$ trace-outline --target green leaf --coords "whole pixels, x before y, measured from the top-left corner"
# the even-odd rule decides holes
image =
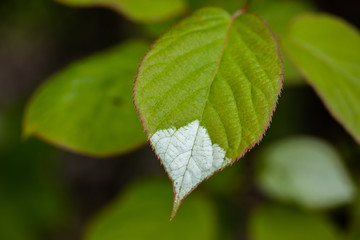
[[[360,40],[360,36],[358,31],[350,25],[342,20],[332,16],[323,14],[306,14],[298,17],[291,25],[287,34],[282,40],[282,45],[286,52],[301,71],[304,76],[320,97],[330,112],[345,128],[355,139],[360,144]]]
[[[173,195],[167,182],[162,180],[148,180],[133,185],[125,192],[122,194],[118,200],[96,218],[94,222],[90,225],[84,239],[87,240],[103,240],[126,239],[146,240],[149,239],[166,240],[170,239],[175,240],[181,240],[185,239],[192,240],[207,240],[216,239],[218,232],[218,226],[215,212],[213,206],[204,198],[198,195],[192,196],[186,204],[186,209],[178,214],[177,218],[170,222],[168,216],[170,209],[164,207],[170,202]]]
[[[112,9],[118,12],[135,21],[140,22],[155,22],[165,20],[179,15],[184,12],[186,8],[186,3],[182,0],[55,0],[64,4],[75,7],[92,7],[96,6],[107,7]]]
[[[175,197],[173,216],[184,197],[205,179],[242,156],[260,140],[269,124],[281,88],[282,78],[282,66],[276,42],[270,31],[257,16],[240,11],[232,16],[220,8],[203,8],[178,24],[156,42],[145,57],[140,67],[134,89],[134,99],[153,147],[174,184]]]
[[[25,136],[35,135],[58,146],[85,154],[101,157],[128,152],[140,146],[147,141],[131,99],[132,93],[132,80],[136,74],[137,63],[146,50],[148,45],[138,41],[133,41],[116,47],[105,52],[97,54],[84,60],[74,63],[61,72],[50,78],[33,96],[27,107],[24,120],[24,132]]]
[[[334,240],[339,239],[338,234],[333,225],[326,219],[320,215],[304,212],[294,209],[277,206],[266,206],[255,210],[252,214],[250,222],[250,234],[252,240],[321,240]]]
[[[310,137],[293,137],[275,142],[263,151],[262,156],[262,165],[258,177],[258,181],[261,188],[273,197],[281,200],[295,202],[305,207],[314,209],[331,207],[350,202],[354,198],[355,190],[354,184],[350,179],[337,153],[332,146],[322,140]]]

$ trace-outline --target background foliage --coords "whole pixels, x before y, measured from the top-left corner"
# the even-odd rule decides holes
[[[172,196],[170,183],[150,148],[146,145],[112,158],[100,159],[66,151],[33,138],[22,140],[22,124],[24,111],[32,94],[43,82],[51,88],[51,81],[69,71],[80,71],[72,68],[75,61],[84,68],[94,71],[102,66],[96,61],[102,61],[98,54],[132,39],[141,39],[143,45],[149,44],[176,22],[194,10],[207,5],[219,5],[232,13],[242,6],[245,1],[177,0],[178,9],[156,8],[162,12],[148,9],[146,19],[129,5],[128,13],[123,6],[129,1],[108,1],[122,6],[120,11],[107,3],[106,8],[73,8],[47,0],[17,1],[5,0],[0,2],[0,103],[0,239],[8,240],[43,239],[115,239],[118,235],[126,239],[136,233],[138,239],[148,239],[156,233],[156,239],[184,239],[253,239],[257,240],[286,239],[339,239],[360,240],[360,199],[359,195],[360,173],[360,149],[353,139],[329,113],[318,96],[297,72],[285,56],[285,86],[270,128],[260,145],[231,167],[215,175],[199,187],[195,194],[187,199],[175,220],[169,222]],[[358,28],[360,24],[355,1],[306,1],[252,0],[249,9],[263,17],[280,39],[287,34],[287,28],[296,14],[312,11],[328,12],[343,18]],[[138,46],[138,58],[131,60],[132,55],[122,61],[129,63],[129,79],[123,79],[131,82],[141,56],[146,52],[147,46]],[[101,89],[101,96],[107,96],[106,86],[90,86],[83,104],[91,110],[91,101],[100,96],[95,91]],[[52,109],[57,118],[74,119],[85,107],[80,106],[67,112],[56,112],[57,108]],[[137,128],[139,133],[138,144],[145,139],[139,122],[134,120],[127,123],[129,128]],[[110,90],[110,100],[111,104],[131,107],[131,102],[118,101]],[[104,79],[111,82],[115,74],[120,74],[120,69],[113,69]],[[54,86],[52,98],[61,93],[61,87]],[[89,59],[90,54],[95,66],[86,66],[84,58]],[[101,124],[100,129],[108,130],[113,124]],[[340,50],[351,46],[337,41]],[[63,129],[52,129],[60,134],[67,135]],[[319,194],[318,189],[330,189],[324,194]],[[334,24],[326,24],[323,29],[331,29]],[[357,44],[350,51],[356,55]],[[359,69],[359,62],[355,62],[353,69]],[[352,88],[355,96],[360,96],[356,89]],[[86,129],[88,124],[78,124]]]

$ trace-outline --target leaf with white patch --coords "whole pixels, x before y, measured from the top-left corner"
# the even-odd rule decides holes
[[[204,180],[242,156],[260,140],[269,124],[282,84],[282,65],[277,44],[271,32],[259,17],[240,11],[232,16],[222,9],[216,8],[205,8],[196,12],[173,28],[156,42],[141,63],[134,89],[134,100],[155,151],[160,158],[168,174],[173,182],[175,194],[173,216],[184,197]]]

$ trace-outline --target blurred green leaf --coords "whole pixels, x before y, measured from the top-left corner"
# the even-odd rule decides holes
[[[208,7],[199,10],[178,24],[165,34],[154,44],[141,63],[134,88],[134,99],[153,146],[174,184],[175,197],[174,202],[174,214],[184,198],[201,182],[243,155],[261,139],[270,122],[282,85],[282,66],[277,44],[269,28],[255,15],[240,11],[233,15],[219,8]]]
[[[138,116],[132,102],[132,83],[136,73],[137,65],[149,45],[138,41],[132,41],[73,64],[51,78],[35,93],[27,107],[24,120],[24,135],[35,135],[57,145],[85,154],[97,156],[105,156],[123,153],[135,149],[145,143],[146,138]]]
[[[329,15],[321,14],[307,14],[300,16],[293,21],[286,36],[282,40],[282,45],[286,52],[299,68],[304,76],[319,95],[330,112],[345,128],[355,139],[360,144],[360,47],[360,34],[354,27],[340,19]]]
[[[152,239],[163,240],[181,240],[185,239],[192,240],[208,240],[215,239],[218,232],[217,225],[217,221],[213,206],[204,198],[199,195],[193,194],[184,205],[183,209],[174,220],[169,221],[169,217],[171,210],[168,206],[172,200],[173,194],[168,182],[165,180],[148,179],[130,186],[127,191],[122,194],[120,198],[101,214],[96,219],[89,227],[84,239],[89,240],[108,240],[121,239],[144,240]]]
[[[331,207],[350,202],[353,198],[355,193],[355,188],[346,171],[338,154],[331,145],[319,139],[308,137],[293,137],[276,142],[267,147],[261,154],[262,164],[258,176],[258,182],[261,188],[268,193],[272,197],[287,201],[293,201],[307,208],[324,208]]]
[[[119,12],[120,13],[133,20],[139,22],[155,22],[165,20],[179,15],[185,11],[186,7],[184,0],[55,0],[64,4],[75,7],[92,7],[96,6],[107,7]]]
[[[295,209],[278,206],[264,206],[254,211],[251,216],[250,223],[250,235],[252,240],[335,240],[339,239],[337,232],[331,223],[321,216],[312,213],[304,212]]]

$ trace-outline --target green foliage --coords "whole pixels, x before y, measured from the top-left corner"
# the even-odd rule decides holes
[[[127,152],[143,144],[146,139],[136,112],[131,100],[132,90],[132,80],[135,76],[137,63],[146,50],[148,44],[138,41],[132,41],[118,46],[103,53],[98,54],[73,64],[51,78],[35,93],[27,107],[24,120],[24,132],[25,136],[34,135],[60,146],[85,154],[97,156],[105,156]]]
[[[64,190],[60,185],[56,175],[55,166],[57,162],[55,157],[56,153],[54,149],[43,143],[34,140],[23,143],[20,142],[20,138],[21,108],[16,107],[2,111],[3,121],[3,127],[8,134],[2,136],[2,144],[0,144],[0,197],[0,239],[8,240],[31,240],[40,239],[44,232],[48,233],[54,231],[62,227],[66,218],[70,216],[70,211],[68,203],[68,199]]]
[[[337,233],[332,224],[323,217],[316,214],[300,211],[295,209],[278,206],[265,206],[253,211],[250,222],[250,235],[252,240],[321,240],[338,240],[339,238]]]
[[[292,0],[56,0],[61,3],[75,7],[107,7],[138,23],[120,29],[126,34],[140,36],[145,39],[159,38],[141,61],[134,89],[134,99],[150,141],[173,183],[175,195],[172,218],[185,197],[203,181],[241,157],[260,141],[270,123],[282,84],[283,68],[285,72],[285,84],[296,86],[303,81],[300,72],[320,96],[335,118],[360,142],[360,40],[358,31],[340,19],[324,14],[303,14],[315,8],[309,1]],[[167,221],[170,211],[168,206],[172,196],[169,186],[162,180],[147,180],[133,185],[90,224],[85,240],[139,239],[231,239],[232,232],[240,221],[246,222],[250,207],[250,239],[255,240],[339,240],[338,234],[330,222],[321,215],[283,206],[265,206],[254,211],[251,207],[259,201],[269,200],[255,189],[253,180],[272,200],[297,204],[306,209],[326,209],[353,201],[356,189],[342,162],[342,158],[351,158],[353,145],[346,148],[346,157],[342,156],[328,143],[313,137],[296,137],[269,144],[259,155],[260,167],[255,178],[252,174],[253,159],[228,169],[208,181],[204,189],[219,202],[219,216],[215,215],[213,205],[205,198],[195,194],[185,203],[185,207],[172,222]],[[48,80],[33,96],[26,109],[23,124],[24,136],[33,135],[69,150],[98,157],[127,153],[138,148],[145,143],[146,137],[132,102],[132,88],[138,64],[149,45],[139,40],[131,40],[105,52],[74,63]],[[52,177],[43,173],[50,169],[53,150],[33,140],[22,144],[18,143],[20,132],[11,132],[20,124],[0,108],[0,196],[0,239],[35,240],[43,229],[56,229],[68,210],[61,191]],[[9,20],[27,31],[23,33],[17,29],[3,39],[18,53],[23,52],[22,44],[38,36],[36,26],[51,26],[59,18],[53,14],[58,8],[57,4],[37,2],[25,4],[13,3],[0,11]],[[282,115],[275,134],[271,133],[270,139],[300,131],[310,113],[298,106],[308,107],[303,94],[295,95]],[[345,235],[353,240],[359,237],[359,202],[351,209],[353,218]],[[19,14],[8,14],[9,8],[20,8]],[[191,16],[175,25],[183,13]],[[235,238],[246,236],[240,227]],[[210,6],[218,6],[199,10],[191,15],[192,10]],[[57,37],[49,30],[45,33],[50,34],[54,43]],[[120,25],[128,22],[119,17]],[[0,31],[7,28],[6,24],[1,24]],[[173,25],[169,32],[157,38]],[[276,38],[282,43],[279,50]],[[284,57],[279,56],[285,51],[288,55]]]
[[[104,240],[125,239],[148,240],[146,239],[169,240],[181,240],[185,239],[194,240],[207,240],[216,239],[218,229],[217,225],[216,216],[212,204],[205,198],[195,194],[186,203],[186,208],[178,214],[177,218],[170,222],[168,219],[170,209],[166,207],[173,195],[169,184],[164,180],[147,179],[132,185],[113,204],[95,219],[93,223],[89,226],[89,230],[85,236],[85,240]]]
[[[332,114],[359,143],[360,141],[360,81],[360,33],[350,25],[338,18],[323,14],[306,14],[298,17],[293,22],[289,28],[288,32],[282,40],[282,45],[287,53],[298,67],[304,76],[320,96],[326,106]]]
[[[180,14],[185,10],[186,6],[185,2],[182,0],[57,0],[58,2],[66,4],[70,6],[79,7],[87,7],[98,6],[107,7],[119,12],[120,13],[135,21],[140,22],[154,22],[164,20]]]
[[[260,140],[269,124],[282,84],[282,66],[275,40],[270,31],[257,16],[241,12],[231,16],[226,12],[218,8],[204,8],[183,21],[158,40],[145,57],[140,67],[134,89],[135,93],[134,99],[155,150],[161,159],[169,175],[174,180],[175,198],[174,212],[184,197],[200,182],[242,155]]]
[[[310,137],[292,137],[294,138],[284,139],[274,143],[267,148],[262,153],[262,165],[259,172],[258,180],[260,187],[271,196],[278,199],[288,201],[295,202],[307,208],[324,208],[337,206],[337,205],[350,202],[354,198],[355,188],[346,171],[337,152],[333,148],[332,146],[322,140]]]

